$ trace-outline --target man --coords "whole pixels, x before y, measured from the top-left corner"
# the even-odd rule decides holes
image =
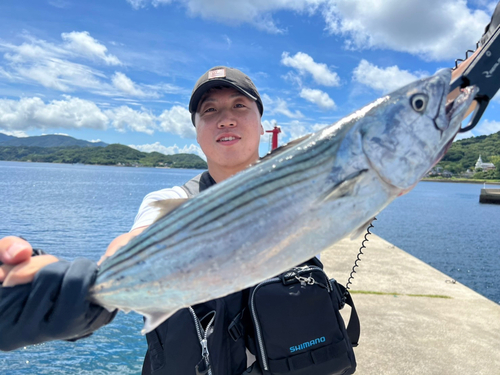
[[[261,122],[263,107],[259,93],[250,78],[236,69],[219,66],[211,69],[202,76],[195,85],[189,105],[199,144],[207,158],[208,172],[202,175],[202,182],[197,191],[224,180],[244,169],[259,159],[258,149],[261,135],[265,134]],[[7,237],[0,240],[0,259],[4,264],[0,269],[0,281],[6,287],[30,283],[39,270],[43,269],[33,283],[33,289],[43,281],[52,285],[62,284],[61,288],[55,288],[57,297],[51,310],[57,310],[57,300],[66,300],[66,295],[74,295],[75,285],[66,285],[61,281],[69,278],[89,281],[78,287],[83,299],[95,269],[90,263],[74,270],[70,266],[52,270],[50,274],[45,275],[52,264],[57,264],[58,259],[50,255],[32,256],[31,244],[17,237]],[[168,374],[182,374],[195,371],[203,372],[202,368],[208,368],[200,356],[201,349],[190,312],[184,308],[147,336],[149,350],[145,360],[143,373],[163,373],[168,363]],[[3,329],[4,341],[10,341],[0,349],[9,350],[24,345],[56,339],[76,339],[86,336],[103,324],[108,324],[115,315],[95,306],[87,304],[78,306],[79,311],[59,317],[58,327],[48,327],[38,334],[33,332],[39,329],[39,323],[32,322],[15,330]],[[108,247],[105,256],[110,256],[154,222],[158,215],[158,210],[149,204],[156,200],[187,198],[187,193],[182,187],[173,187],[148,194],[142,203],[131,231],[116,238]],[[214,333],[211,342],[222,353],[231,353],[231,356],[213,353],[214,360],[209,365],[216,373],[241,374],[246,367],[245,341],[243,337],[233,341],[226,330]],[[232,321],[244,308],[247,298],[242,291],[224,298],[194,307],[199,320],[212,309],[223,319],[218,325],[228,327]],[[28,289],[20,291],[26,300],[37,297],[41,301],[49,299],[40,289],[35,297]],[[13,306],[12,310],[18,309],[26,314],[22,306]],[[72,309],[66,302],[60,309]],[[69,329],[60,329],[61,324]],[[10,332],[11,338],[6,337]]]
[[[6,237],[0,240],[0,262],[4,263],[0,268],[0,282],[4,284],[0,291],[0,350],[9,350],[25,345],[57,339],[75,339],[83,337],[110,321],[115,316],[96,306],[82,302],[95,273],[95,267],[91,264],[68,265],[49,255],[32,256],[32,248],[29,243],[17,237]],[[222,181],[247,167],[258,159],[258,143],[263,131],[260,121],[263,111],[263,105],[257,90],[250,79],[240,71],[225,67],[215,67],[203,75],[196,84],[190,101],[189,108],[196,129],[198,142],[207,157],[208,171],[199,182],[199,190]],[[177,341],[188,331],[195,335],[192,329],[185,326],[190,319],[188,310],[184,309],[174,315],[148,335],[148,350],[143,373],[159,374],[166,370],[166,356],[171,356],[167,373],[180,374],[191,373],[194,365],[198,373],[207,373],[209,369],[204,356],[200,359],[194,352],[200,349],[194,335],[194,341],[185,340]],[[214,373],[240,374],[246,366],[245,344],[240,337],[230,337],[224,329],[217,338],[218,351],[212,352]],[[149,194],[143,202],[131,231],[116,238],[109,246],[105,255],[109,256],[152,223],[159,213],[148,204],[154,200],[186,198],[188,193],[178,186]],[[234,323],[239,315],[238,311],[245,305],[244,291],[197,306],[198,317],[210,318],[208,323],[202,319],[197,321],[205,328],[212,327],[211,323],[222,315],[222,324],[225,328],[229,322]],[[499,23],[500,7],[499,3],[481,41],[483,46]],[[46,313],[30,318],[29,309],[30,303],[34,310],[43,310],[57,315],[61,320],[56,325],[46,322]],[[454,71],[453,76],[457,77],[471,61],[472,57]],[[9,288],[17,285],[17,289],[11,294]],[[220,306],[228,306],[227,310],[220,310]],[[40,283],[44,288],[35,288]],[[221,367],[224,362],[229,367]],[[171,366],[180,366],[174,370]]]

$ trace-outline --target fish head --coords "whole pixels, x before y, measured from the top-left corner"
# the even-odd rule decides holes
[[[363,151],[370,165],[384,182],[400,190],[402,194],[412,189],[419,180],[440,160],[451,144],[460,127],[465,113],[477,92],[477,88],[471,87],[463,89],[459,96],[451,103],[446,104],[451,76],[451,69],[444,69],[439,71],[433,76],[416,81],[382,98],[370,109],[360,127]]]

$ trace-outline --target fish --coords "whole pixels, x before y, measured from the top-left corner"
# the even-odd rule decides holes
[[[182,202],[102,263],[98,271],[95,283],[89,293],[89,300],[111,310],[135,311],[146,317],[142,333],[150,332],[178,310],[250,287],[310,259],[343,238],[366,228],[368,222],[396,198],[410,191],[428,171],[439,161],[451,144],[461,125],[462,120],[477,91],[476,86],[466,87],[452,103],[446,103],[452,70],[444,69],[429,77],[421,79],[376,100],[335,123],[278,149],[252,166],[190,199]]]

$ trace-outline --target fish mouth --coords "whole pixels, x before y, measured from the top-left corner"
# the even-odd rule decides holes
[[[478,90],[477,86],[468,86],[468,87],[461,89],[461,93],[454,99],[446,103],[445,108],[445,114],[447,122],[451,125],[456,121],[459,120],[458,122],[461,123],[463,117],[467,109],[471,104]]]

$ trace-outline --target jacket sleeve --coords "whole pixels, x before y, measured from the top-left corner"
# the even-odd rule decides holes
[[[32,283],[10,287],[0,287],[0,350],[7,351],[21,347],[54,340],[65,340],[74,341],[88,336],[97,329],[111,322],[117,311],[110,312],[98,305],[91,303],[87,297],[89,289],[94,283],[97,272],[97,264],[87,259],[77,259],[73,262],[61,261],[50,264],[39,271],[36,275]]]

